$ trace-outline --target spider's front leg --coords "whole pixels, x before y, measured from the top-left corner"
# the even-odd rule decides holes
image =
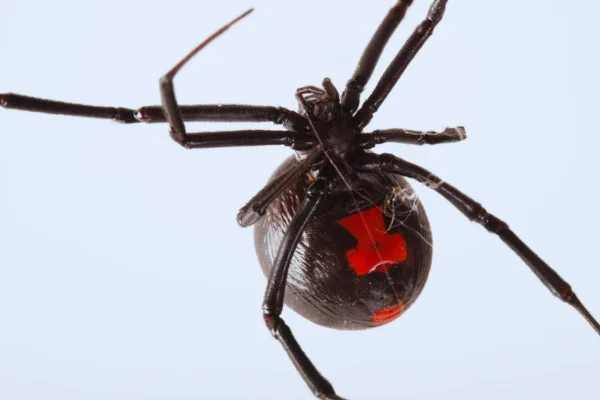
[[[291,330],[280,316],[283,309],[285,288],[290,264],[297,245],[306,226],[313,214],[336,182],[330,178],[332,170],[330,167],[328,172],[321,173],[317,181],[309,187],[306,197],[292,219],[284,236],[271,270],[263,303],[263,316],[268,329],[281,344],[302,377],[317,398],[331,400],[344,400],[336,395],[332,386],[319,372],[300,346],[293,335]]]
[[[185,64],[207,45],[254,10],[250,9],[227,24],[214,33],[196,47],[160,79],[160,88],[162,107],[164,117],[170,126],[170,134],[174,141],[186,148],[226,147],[282,144],[294,148],[303,149],[312,147],[307,132],[307,124],[303,117],[288,110],[281,113],[282,119],[281,123],[286,123],[293,131],[249,130],[218,132],[204,132],[188,133],[185,127],[183,115],[175,96],[173,81],[174,77]],[[261,113],[260,109],[246,109],[242,106],[226,106],[234,109],[229,115],[228,121],[243,121],[255,119],[254,113]],[[147,116],[156,115],[158,110],[147,108],[139,111]],[[144,119],[144,115],[139,118]]]
[[[383,171],[397,174],[417,180],[439,193],[451,203],[468,218],[484,226],[488,231],[497,235],[530,267],[535,274],[550,291],[555,296],[574,307],[590,324],[596,332],[600,335],[600,324],[583,305],[567,282],[553,269],[525,244],[509,227],[506,223],[487,211],[482,205],[422,167],[408,162],[390,154],[381,154],[363,153],[355,161],[354,166],[358,169],[364,171]]]
[[[371,77],[385,46],[397,27],[403,19],[409,7],[412,3],[412,0],[399,0],[390,10],[374,34],[367,46],[364,50],[357,67],[353,75],[347,83],[346,88],[342,95],[342,108],[349,114],[353,114],[358,107],[360,99],[360,95]]]
[[[122,123],[133,123],[144,122],[148,123],[165,122],[170,123],[172,137],[180,144],[186,147],[215,147],[281,144],[303,150],[315,147],[307,133],[309,129],[308,122],[298,113],[281,107],[232,104],[204,105],[178,105],[174,94],[173,79],[179,70],[198,52],[232,25],[250,13],[252,8],[223,27],[194,49],[162,78],[160,88],[163,106],[145,106],[136,110],[122,107],[102,106],[65,102],[28,96],[14,93],[0,93],[0,107],[33,112],[113,120]],[[184,121],[237,122],[271,122],[285,126],[290,131],[274,131],[254,130],[223,132],[209,132],[190,134],[186,133]]]
[[[354,121],[357,127],[361,129],[367,125],[391,91],[410,63],[423,46],[443,17],[448,0],[434,0],[425,19],[417,27],[383,74],[370,96],[366,100],[358,111],[354,116]]]
[[[65,102],[34,97],[13,93],[0,93],[0,107],[25,111],[83,117],[91,118],[108,119],[123,123],[136,123],[140,122],[135,116],[136,111],[130,108],[98,106]]]

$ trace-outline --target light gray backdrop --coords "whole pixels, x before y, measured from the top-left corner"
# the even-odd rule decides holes
[[[269,336],[260,316],[265,280],[254,255],[252,232],[236,226],[235,213],[263,184],[271,172],[290,151],[285,148],[224,149],[185,151],[171,141],[164,125],[125,126],[104,121],[0,111],[0,399],[311,399],[311,395],[278,344]],[[442,129],[446,126],[466,125],[468,141],[424,149],[395,144],[380,147],[435,171],[509,222],[516,232],[569,281],[590,310],[600,317],[598,150],[600,130],[598,121],[600,6],[594,1],[451,1],[445,18],[377,115],[370,128]],[[295,109],[294,89],[330,77],[340,89],[351,74],[364,46],[394,0],[272,2],[265,0],[195,1],[1,1],[0,90],[79,102],[132,107],[159,103],[158,78],[198,42],[251,5],[256,11],[192,61],[175,81],[181,103],[240,103],[284,105]],[[574,310],[552,297],[526,266],[501,241],[469,221],[435,193],[416,184],[432,223],[435,245],[432,274],[422,297],[406,315],[386,327],[364,332],[340,332],[318,327],[285,309],[284,315],[305,349],[341,395],[354,399],[595,399],[599,398],[600,338]],[[430,1],[418,0],[390,42],[367,92],[417,23],[424,17]],[[232,128],[224,124],[203,124],[192,129]]]

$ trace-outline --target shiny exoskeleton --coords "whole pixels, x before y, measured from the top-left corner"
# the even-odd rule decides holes
[[[407,67],[442,19],[448,0],[434,0],[425,19],[417,27],[381,77],[370,96],[360,106],[360,97],[388,40],[404,16],[413,0],[398,0],[387,14],[364,51],[356,69],[341,96],[328,78],[321,87],[307,86],[296,90],[299,113],[280,107],[244,105],[178,105],[175,95],[173,80],[178,71],[200,50],[252,11],[245,12],[205,40],[160,79],[161,106],[149,106],[133,109],[68,103],[9,93],[0,94],[0,107],[67,115],[111,119],[124,123],[168,122],[172,139],[186,149],[284,144],[297,151],[297,156],[284,162],[266,185],[237,213],[240,226],[256,225],[255,240],[260,263],[268,279],[263,305],[263,316],[268,329],[281,344],[315,396],[324,399],[341,399],[303,351],[281,316],[284,303],[317,324],[340,329],[362,329],[387,323],[402,314],[415,300],[425,284],[431,261],[431,233],[423,207],[404,178],[411,178],[438,192],[468,218],[480,224],[503,241],[526,263],[553,294],[579,311],[599,335],[600,326],[579,300],[568,283],[530,249],[503,221],[486,211],[480,204],[427,170],[392,155],[370,153],[369,149],[380,143],[435,144],[460,141],[466,138],[464,127],[449,128],[440,133],[398,129],[362,132]],[[248,130],[187,133],[184,121],[271,122],[282,125],[286,130]]]
[[[380,325],[389,322],[400,315],[419,295],[427,278],[431,262],[432,249],[429,225],[424,209],[409,184],[401,176],[379,172],[358,174],[349,187],[338,184],[307,224],[290,263],[285,294],[285,303],[307,319],[324,326],[341,329],[361,329]],[[300,206],[311,183],[308,177],[297,181],[271,203],[264,216],[255,224],[255,242],[258,256],[265,275],[269,276],[280,246],[290,222]],[[295,158],[289,158],[275,173],[274,178],[295,163]]]

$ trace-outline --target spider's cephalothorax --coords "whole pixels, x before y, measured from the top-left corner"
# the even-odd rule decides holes
[[[341,117],[341,107],[339,103],[339,94],[328,78],[324,82],[324,88],[328,88],[330,92],[314,86],[308,86],[300,88],[297,92],[300,96],[298,100],[299,104],[299,113],[303,116],[314,120],[315,121],[327,122]]]
[[[338,91],[329,78],[324,78],[323,83],[323,89],[313,86],[303,87],[297,90],[296,97],[299,104],[299,114],[308,120],[310,128],[308,134],[315,137],[315,143],[319,143],[323,151],[327,153],[331,162],[337,162],[347,170],[348,159],[357,148],[355,141],[359,131],[353,121],[351,114],[342,108]]]
[[[448,0],[434,0],[427,15],[397,54],[367,99],[360,105],[360,97],[388,40],[404,16],[413,0],[399,0],[390,10],[367,46],[341,97],[329,79],[324,80],[322,89],[310,85],[296,91],[299,113],[280,107],[243,105],[178,105],[172,80],[182,66],[210,42],[253,10],[247,11],[216,32],[193,50],[160,80],[161,106],[146,106],[138,110],[67,103],[8,93],[0,95],[0,106],[38,112],[112,119],[125,123],[150,122],[168,122],[172,139],[186,148],[273,145],[286,145],[298,151],[298,157],[286,160],[269,181],[238,213],[238,223],[243,226],[255,225],[255,242],[261,265],[268,279],[263,305],[263,316],[268,329],[283,346],[304,380],[316,396],[323,399],[339,399],[332,386],[318,371],[304,352],[281,316],[284,302],[307,318],[321,325],[343,329],[357,329],[381,325],[399,316],[419,295],[427,277],[431,260],[431,236],[426,215],[418,199],[404,178],[414,179],[439,193],[468,218],[495,234],[519,255],[553,294],[579,311],[599,335],[600,326],[579,300],[568,283],[540,258],[502,221],[485,210],[480,204],[427,170],[390,154],[376,154],[366,151],[379,143],[438,144],[463,140],[466,136],[463,127],[449,128],[440,133],[400,129],[389,129],[363,133],[365,128],[407,67],[442,19]],[[286,130],[248,130],[188,133],[184,121],[273,122],[284,126]]]

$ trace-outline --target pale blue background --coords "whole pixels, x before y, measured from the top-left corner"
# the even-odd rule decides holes
[[[254,254],[252,231],[239,229],[235,221],[237,210],[261,187],[269,174],[290,151],[285,148],[221,149],[187,152],[170,141],[165,125],[127,126],[101,121],[0,111],[0,399],[311,399],[310,394],[283,352],[264,327],[260,309],[265,282]],[[469,136],[465,143],[427,148],[392,145],[380,147],[425,166],[468,193],[504,220],[571,283],[590,310],[600,317],[600,296],[598,154],[600,131],[598,122],[600,6],[592,0],[453,1],[441,25],[378,113],[370,128],[442,129],[446,126],[465,125]],[[281,105],[295,108],[294,89],[330,77],[340,89],[351,74],[366,42],[394,1],[136,1],[1,1],[0,90],[66,100],[132,107],[159,102],[157,79],[198,42],[251,5],[257,11],[200,54],[176,80],[180,101],[190,103],[232,102]],[[285,309],[284,315],[308,353],[341,395],[356,399],[600,399],[600,338],[574,310],[554,299],[529,270],[502,242],[467,220],[436,193],[417,185],[434,230],[435,250],[431,278],[419,302],[398,322],[367,332],[339,332],[318,327]],[[376,72],[377,77],[427,10],[429,1],[418,0],[391,41]],[[225,128],[206,124],[193,129]]]

